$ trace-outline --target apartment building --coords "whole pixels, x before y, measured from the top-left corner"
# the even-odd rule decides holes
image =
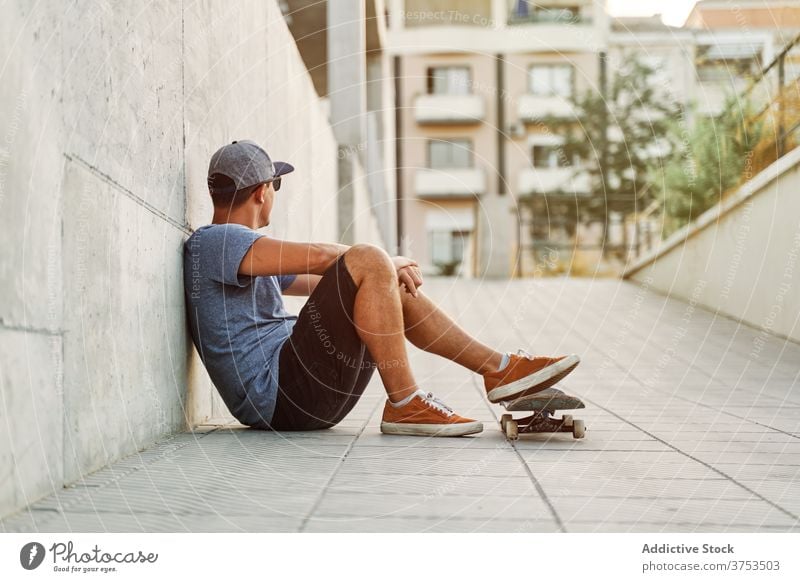
[[[734,3],[730,0],[699,0],[687,18],[684,27],[712,31],[737,30],[744,33],[748,30],[774,30],[777,45],[786,45],[800,29],[800,4],[795,0],[738,0]]]
[[[560,137],[544,122],[545,118],[574,116],[569,100],[577,92],[596,88],[600,54],[607,46],[607,19],[602,2],[587,0],[551,0],[539,2],[500,0],[390,0],[388,46],[394,55],[397,80],[398,190],[402,251],[415,257],[428,273],[456,273],[466,277],[506,277],[518,273],[531,244],[531,231],[519,201],[547,195],[571,199],[590,196],[588,181],[577,172],[573,161],[559,156]]]
[[[666,27],[658,17],[609,19],[602,0],[389,0],[388,46],[395,59],[397,85],[397,142],[399,218],[402,251],[417,257],[429,273],[455,273],[465,276],[533,275],[542,263],[541,248],[567,263],[580,228],[581,207],[595,195],[580,160],[566,160],[560,149],[563,139],[546,120],[574,117],[570,101],[577,93],[599,89],[600,53],[607,53],[608,76],[634,56],[657,71],[651,80],[667,98],[685,107],[689,125],[695,117],[719,114],[728,96],[740,94],[800,29],[800,5],[785,0],[743,1],[706,0],[699,2],[683,27]],[[766,101],[774,88],[762,83],[752,95]],[[786,69],[798,66],[789,58]]]
[[[760,76],[777,55],[800,31],[800,2],[784,0],[760,0],[731,2],[727,0],[703,0],[697,3],[682,28],[664,25],[659,15],[643,18],[616,18],[611,21],[609,40],[609,62],[613,67],[634,55],[656,71],[650,82],[663,89],[664,96],[686,108],[688,118],[719,114],[728,98],[742,93]],[[756,101],[769,102],[774,95],[778,79],[775,69],[775,83],[762,83],[750,95]],[[793,52],[785,64],[787,68],[782,73],[786,79],[796,77],[800,70]]]
[[[718,0],[700,0],[688,17],[684,27],[695,32],[696,42],[695,64],[699,82],[698,93],[705,92],[713,98],[715,89],[719,93],[739,92],[748,87],[752,79],[762,74],[764,70],[800,32],[800,3],[795,0],[740,0],[733,2]],[[770,82],[761,84],[751,97],[765,104],[774,99],[778,85],[800,75],[800,51],[793,49],[788,53],[781,66],[769,71]]]

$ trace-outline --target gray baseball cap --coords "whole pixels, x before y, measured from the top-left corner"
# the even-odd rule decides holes
[[[252,140],[240,140],[224,146],[219,149],[213,154],[209,165],[207,181],[211,193],[229,194],[235,191],[272,180],[293,171],[294,167],[286,162],[272,161],[268,153]],[[213,177],[216,174],[224,175],[232,181],[233,185],[228,182],[226,186],[215,185]]]

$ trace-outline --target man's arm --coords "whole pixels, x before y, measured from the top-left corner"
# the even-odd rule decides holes
[[[297,296],[308,296],[313,292],[322,277],[320,275],[310,274],[301,274],[296,276],[295,280],[283,292],[284,295]]]
[[[404,257],[395,257],[393,260],[398,271],[399,278],[399,282],[406,292],[416,296],[418,287],[422,285],[422,276],[416,263],[409,265],[405,265],[406,262],[411,260]],[[296,296],[309,296],[314,290],[323,276],[312,274],[299,274],[295,279],[290,286],[283,291],[283,295]]]
[[[267,237],[261,237],[252,245],[243,258],[237,274],[249,276],[263,276],[297,274],[298,278],[283,292],[287,295],[309,295],[315,288],[321,275],[343,254],[351,247],[336,243],[300,243],[279,240]],[[422,277],[416,262],[405,257],[399,256],[392,259],[399,276],[398,282],[404,286],[406,292],[416,296],[416,288],[422,284]]]
[[[284,241],[266,237],[260,237],[250,248],[242,259],[238,271],[239,275],[254,276],[262,276],[296,274],[307,274],[322,275],[328,267],[351,247],[335,243],[301,243]]]

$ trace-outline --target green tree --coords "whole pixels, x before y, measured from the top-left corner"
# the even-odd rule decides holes
[[[673,145],[671,153],[663,165],[651,167],[650,180],[658,186],[657,190],[665,218],[664,235],[669,234],[695,219],[705,211],[719,202],[725,193],[736,187],[741,181],[747,159],[762,136],[765,125],[760,121],[752,121],[753,113],[751,103],[732,97],[727,100],[721,115],[710,117],[700,117],[687,129],[674,122],[670,128],[670,140]]]
[[[668,134],[671,120],[680,114],[680,110],[669,97],[665,86],[657,80],[656,71],[636,58],[635,54],[630,54],[609,65],[612,72],[606,88],[592,88],[575,96],[572,100],[575,118],[550,118],[542,121],[551,130],[564,138],[563,159],[566,165],[577,159],[574,171],[588,173],[591,195],[584,200],[577,200],[583,220],[602,221],[607,227],[609,211],[617,211],[625,214],[643,208],[653,196],[650,169],[655,163],[669,153]]]

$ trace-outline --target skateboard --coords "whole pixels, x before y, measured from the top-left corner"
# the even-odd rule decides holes
[[[572,415],[564,415],[558,419],[552,416],[556,410],[569,410],[585,408],[584,403],[578,398],[567,394],[560,390],[553,388],[549,388],[539,392],[513,400],[499,402],[508,412],[531,411],[532,415],[520,418],[514,419],[512,414],[503,414],[500,421],[501,429],[509,440],[517,440],[520,434],[562,432],[571,432],[574,438],[579,439],[585,437],[585,424],[583,420],[573,419]]]

